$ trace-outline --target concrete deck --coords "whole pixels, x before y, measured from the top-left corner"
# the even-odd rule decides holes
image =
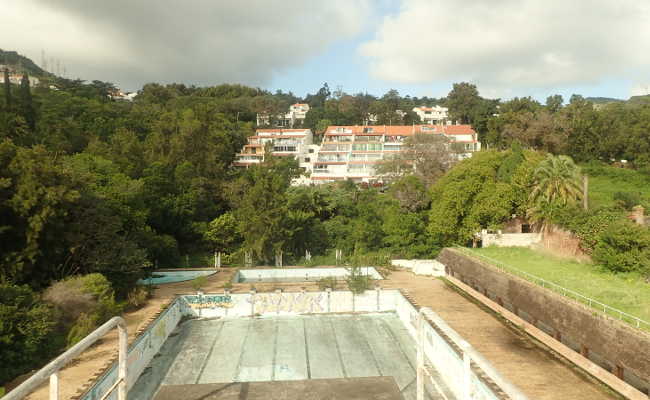
[[[129,399],[150,399],[160,386],[162,392],[166,385],[175,385],[327,379],[388,376],[393,378],[405,399],[415,399],[415,365],[416,351],[415,344],[396,315],[391,313],[376,314],[339,314],[207,320],[191,320],[181,324],[164,345],[159,354],[144,372],[129,394]],[[428,386],[429,399],[443,398],[437,394],[442,390],[450,400],[453,396],[438,379],[435,386]]]
[[[333,400],[403,400],[404,398],[392,377],[370,377],[362,378],[323,379],[284,381],[207,384],[183,385],[170,385],[162,386],[155,398],[155,400],[264,400],[320,400],[324,399]]]

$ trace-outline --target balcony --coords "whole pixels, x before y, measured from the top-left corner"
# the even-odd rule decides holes
[[[297,150],[296,146],[274,146],[273,148],[273,152],[286,153],[296,152]]]
[[[382,151],[383,147],[381,143],[363,143],[357,144],[355,143],[352,148],[353,151]]]
[[[389,144],[399,144],[404,143],[405,139],[405,137],[403,136],[386,136],[385,139],[384,143]]]
[[[347,162],[348,158],[346,155],[327,154],[327,155],[320,154],[317,160],[319,162]]]
[[[320,150],[322,152],[347,152],[350,150],[350,146],[347,144],[343,145],[329,144],[323,144]]]
[[[379,143],[383,142],[383,136],[371,136],[357,135],[359,136],[355,136],[355,142],[364,142]]]
[[[326,136],[324,139],[323,143],[348,143],[352,142],[352,137],[350,136]]]

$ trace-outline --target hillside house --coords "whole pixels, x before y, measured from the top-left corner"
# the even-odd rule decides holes
[[[240,167],[246,167],[263,162],[266,151],[269,149],[274,156],[285,157],[295,157],[299,162],[300,167],[310,171],[312,161],[318,151],[318,146],[313,145],[313,135],[311,129],[257,129],[256,134],[252,136],[248,137],[248,142],[237,156],[234,165]]]
[[[301,125],[304,120],[309,109],[309,105],[305,103],[297,103],[290,106],[288,113],[276,115],[275,121],[271,121],[270,115],[266,113],[257,113],[257,126],[267,126],[272,124],[276,127],[283,128],[293,128],[294,126]]]
[[[448,108],[439,106],[429,107],[423,106],[418,107],[414,107],[412,111],[416,113],[420,119],[423,124],[437,124],[446,123],[448,116]]]

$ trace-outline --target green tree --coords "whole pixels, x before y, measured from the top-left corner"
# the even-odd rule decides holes
[[[559,209],[575,205],[582,197],[582,175],[580,169],[569,156],[556,156],[549,154],[537,167],[534,172],[534,182],[530,196],[531,206],[529,213],[533,220],[541,222],[545,225],[551,220],[552,216]]]
[[[229,253],[233,253],[241,239],[238,229],[238,221],[232,212],[226,212],[210,222],[207,230],[204,235],[205,240],[211,245],[214,251]]]
[[[546,107],[550,112],[555,113],[561,110],[562,106],[563,106],[564,100],[562,96],[560,95],[553,95],[546,98]]]
[[[4,85],[5,103],[5,107],[7,111],[11,110],[13,104],[12,103],[11,82],[10,84],[9,72],[7,68],[5,68],[4,71]]]
[[[448,94],[446,103],[449,110],[450,118],[464,124],[471,124],[476,109],[480,104],[482,100],[477,89],[476,85],[465,82],[460,83],[454,83],[453,88]]]
[[[7,382],[19,375],[31,370],[42,362],[48,360],[57,349],[57,340],[53,336],[56,326],[56,313],[53,312],[52,308],[41,302],[39,296],[25,285],[21,286],[4,283],[0,283],[0,360],[0,384]]]
[[[431,188],[431,209],[429,214],[427,230],[435,245],[444,246],[456,243],[465,244],[472,240],[475,234],[484,229],[500,229],[503,223],[510,219],[512,215],[528,208],[528,194],[532,179],[532,172],[539,159],[535,152],[524,152],[524,161],[520,162],[510,177],[499,178],[501,168],[513,154],[509,152],[486,151],[475,154],[472,158],[461,161]]]
[[[286,200],[286,192],[292,179],[299,175],[298,163],[293,159],[268,156],[263,164],[250,167],[246,172],[231,188],[231,203],[234,209],[234,215],[239,222],[239,229],[243,238],[243,248],[252,251],[257,258],[268,262],[272,260],[276,252],[282,250],[288,238],[286,226],[287,205]]]
[[[19,99],[20,110],[22,115],[30,129],[34,131],[36,127],[36,114],[33,103],[29,79],[26,73],[21,78],[18,101]]]

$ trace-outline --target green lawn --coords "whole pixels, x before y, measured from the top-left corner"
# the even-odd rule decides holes
[[[551,256],[527,248],[511,247],[513,248],[489,247],[478,249],[463,249],[472,253],[488,257],[499,262],[506,269],[513,267],[589,297],[642,319],[650,323],[650,284],[645,283],[639,275],[625,274],[616,275],[603,271],[596,265],[589,263],[581,263]]]
[[[589,198],[590,208],[597,208],[603,206],[610,206],[615,204],[613,195],[617,192],[621,192],[636,193],[640,194],[642,205],[646,206],[650,205],[650,176],[634,170],[618,168],[601,164],[588,164],[580,166],[589,177]]]

